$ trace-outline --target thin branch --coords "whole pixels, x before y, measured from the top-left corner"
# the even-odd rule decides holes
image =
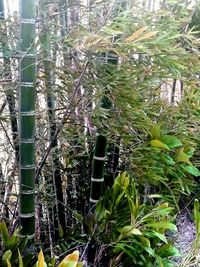
[[[60,133],[65,123],[66,119],[68,119],[75,108],[74,106],[70,113],[69,114],[69,109],[70,109],[74,99],[75,98],[81,82],[87,69],[89,62],[86,62],[85,66],[84,66],[80,75],[76,83],[74,91],[69,104],[65,107],[65,111],[61,120],[55,131],[55,133],[47,149],[42,158],[36,171],[35,180],[36,181],[38,180],[40,173],[42,169],[45,164],[46,160],[50,153],[52,148],[52,146],[59,133]]]

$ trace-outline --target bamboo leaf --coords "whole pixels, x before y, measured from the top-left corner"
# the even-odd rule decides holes
[[[5,251],[2,257],[2,266],[4,267],[8,266],[8,265],[10,261],[10,257],[11,259],[12,254],[11,250],[6,250],[8,251]]]
[[[150,133],[152,137],[152,138],[156,139],[160,138],[161,132],[160,125],[158,124],[154,124],[151,126]]]
[[[153,237],[157,237],[158,238],[165,243],[169,243],[168,242],[164,234],[158,233],[160,232],[154,231],[153,230],[147,234],[149,235],[147,236]]]
[[[159,31],[152,31],[154,32],[149,32],[140,37],[139,36],[136,40],[137,42],[140,41],[147,39],[149,39],[156,35],[158,32]]]
[[[138,30],[132,34],[132,35],[125,39],[125,43],[129,43],[133,41],[137,38],[144,32],[148,29],[148,26],[144,26],[146,27],[143,27]]]
[[[155,251],[150,247],[144,247],[144,251],[145,249],[151,256],[155,257]]]
[[[169,145],[167,146],[171,149],[178,147],[182,145],[181,141],[176,137],[172,135],[164,135],[163,137],[162,135],[161,141],[167,145]]]
[[[177,231],[177,227],[172,223],[165,221],[161,222],[159,222],[149,223],[145,225],[149,227],[160,228],[167,229],[175,231]]]
[[[188,173],[194,175],[192,176],[199,177],[200,175],[200,171],[194,166],[190,166],[186,165],[188,166],[184,166],[184,170]]]
[[[0,229],[3,241],[4,246],[6,246],[8,241],[9,241],[9,235],[7,227],[5,223],[3,222],[1,222],[0,225]]]
[[[142,235],[141,231],[138,229],[137,229],[130,225],[131,226],[126,226],[121,229],[121,235],[123,236],[138,235]]]
[[[165,150],[170,151],[169,147],[165,144],[159,140],[155,139],[155,140],[150,141],[151,146],[153,147],[157,147]]]
[[[189,159],[189,156],[184,152],[184,148],[182,148],[178,151],[176,159],[178,162],[182,162],[186,163],[191,166],[193,166],[193,165]]]

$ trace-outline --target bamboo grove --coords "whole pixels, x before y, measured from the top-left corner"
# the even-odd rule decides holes
[[[119,247],[109,248],[124,238],[122,221],[130,217],[131,225],[140,218],[132,214],[138,209],[138,216],[152,208],[160,217],[159,206],[163,201],[169,203],[177,213],[182,202],[187,203],[191,196],[198,196],[199,159],[199,145],[198,136],[200,132],[199,121],[199,26],[200,21],[198,4],[191,7],[186,1],[160,1],[157,7],[155,1],[111,1],[61,0],[57,1],[39,0],[20,0],[14,12],[8,2],[0,0],[0,137],[0,215],[11,233],[20,226],[19,238],[27,238],[36,246],[46,249],[51,257],[61,254],[73,248],[77,248],[84,252],[88,250],[88,260],[92,266],[128,266],[125,256],[128,248],[120,243]],[[117,211],[128,206],[132,213]],[[139,239],[141,228],[133,233]],[[141,203],[147,206],[144,210],[139,209]],[[147,248],[144,254],[148,252],[147,260],[151,255]],[[136,252],[134,260],[141,257]],[[142,220],[146,228],[150,226]],[[124,265],[117,265],[122,260]]]

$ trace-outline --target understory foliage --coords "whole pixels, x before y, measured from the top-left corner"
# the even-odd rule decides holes
[[[19,25],[20,21],[18,12],[9,12],[9,6],[5,5],[6,17],[0,0],[0,30],[0,132],[3,141],[0,142],[0,196],[1,260],[3,266],[79,266],[145,266],[150,267],[191,266],[198,252],[199,244],[199,205],[196,199],[194,206],[194,217],[197,235],[191,251],[186,255],[180,255],[175,247],[173,237],[176,230],[176,215],[186,206],[191,211],[195,197],[199,199],[200,154],[199,136],[200,132],[199,85],[200,56],[199,47],[199,28],[200,22],[198,1],[192,4],[187,1],[160,1],[158,8],[153,1],[122,0],[118,1],[101,1],[61,0],[57,1],[39,0],[37,4],[36,29],[34,39],[36,72],[34,77],[36,93],[35,160],[36,164],[35,187],[35,238],[32,244],[27,237],[20,238],[19,211],[19,182],[19,144],[18,127],[22,127],[18,117],[20,107],[18,91],[20,72],[19,67],[23,58],[19,50],[20,44]],[[99,184],[98,175],[92,178],[95,156],[98,164],[106,162],[99,172],[104,174],[99,181],[104,182],[103,195],[97,203],[91,202],[90,196],[99,196],[100,186],[90,189],[91,179]],[[101,136],[107,145],[105,158],[94,155],[95,145],[95,136]],[[31,110],[30,95],[24,103],[27,110]],[[24,232],[29,233],[29,225],[25,223],[24,228]],[[182,259],[181,266],[176,262],[177,257]],[[24,133],[27,138],[28,126]]]

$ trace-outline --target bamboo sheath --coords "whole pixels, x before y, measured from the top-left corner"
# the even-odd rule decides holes
[[[35,194],[34,190],[35,170],[35,49],[34,45],[35,39],[35,25],[36,5],[35,0],[20,0],[20,44],[21,50],[20,73],[19,100],[19,173],[20,183],[19,194],[20,192],[19,201],[19,209],[20,225],[22,229],[20,233],[22,237],[28,235],[30,239],[34,238],[35,230]]]

